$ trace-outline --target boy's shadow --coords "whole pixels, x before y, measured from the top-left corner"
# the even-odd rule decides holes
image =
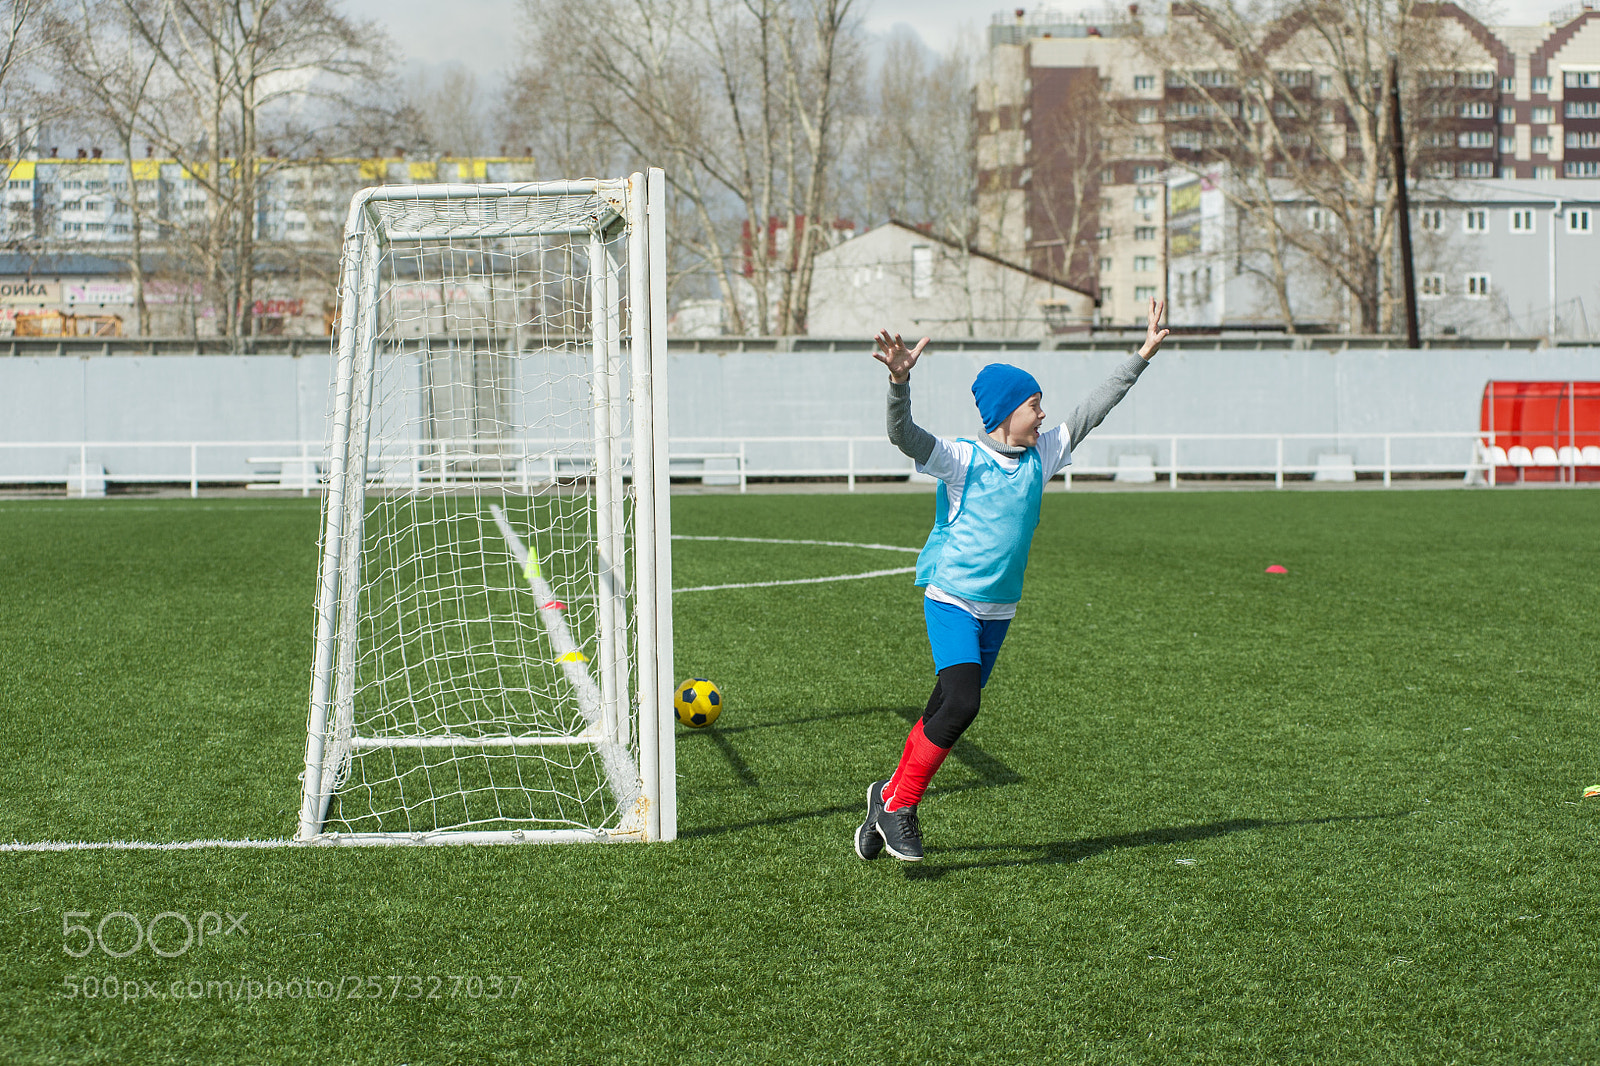
[[[1280,820],[1240,818],[1203,824],[1168,827],[1072,840],[1033,844],[991,844],[937,849],[942,854],[975,854],[981,857],[967,861],[907,864],[903,868],[907,880],[935,880],[948,874],[967,870],[1038,865],[1062,865],[1076,863],[1105,852],[1157,845],[1181,844],[1244,831],[1407,817],[1411,811],[1378,814],[1325,816],[1320,818]],[[984,853],[1005,852],[1005,857],[981,858]]]

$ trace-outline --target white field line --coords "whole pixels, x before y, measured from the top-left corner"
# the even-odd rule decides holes
[[[204,839],[177,842],[113,841],[108,842],[58,841],[0,843],[0,852],[32,853],[109,850],[154,851],[182,851],[212,848],[235,849],[265,849],[291,847],[317,846],[316,842],[299,842],[289,839],[241,840]],[[805,545],[916,553],[921,549],[893,545],[797,539],[675,535],[672,540]],[[691,592],[822,583],[915,573],[915,566],[852,574],[812,578],[702,586],[673,590],[674,594]],[[519,555],[520,541],[513,532],[507,537],[508,545],[521,568],[526,565],[526,548]],[[537,596],[543,581],[530,581]],[[568,662],[562,665],[581,669],[577,663]],[[502,534],[508,530],[508,524],[501,524]],[[548,602],[553,596],[545,595],[542,602]],[[498,523],[503,523],[503,516],[496,516]],[[564,620],[556,619],[559,623],[564,630]],[[572,641],[568,635],[563,647]]]
[[[57,841],[0,843],[0,852],[54,852],[110,850],[169,851],[197,850],[209,848],[262,849],[302,846],[298,842],[288,839],[242,840],[205,839],[201,840],[170,842],[120,841],[100,842],[78,841]]]
[[[537,610],[553,648],[558,654],[557,660],[575,691],[580,710],[594,733],[604,737],[604,722],[601,694],[589,672],[586,657],[582,655],[572,637],[561,608],[551,606],[557,602],[553,591],[543,577],[537,559],[531,556],[500,507],[492,504],[489,509],[519,569],[523,574],[540,606]],[[625,812],[633,808],[639,796],[638,767],[632,753],[612,739],[598,739],[594,744],[620,808]]]
[[[866,579],[915,573],[916,567],[905,567],[850,574],[811,578],[709,585],[674,589],[673,594],[709,591],[786,586]],[[921,549],[894,545],[799,539],[711,536],[697,536],[674,534],[672,540],[693,541],[804,545],[890,551],[917,554]]]

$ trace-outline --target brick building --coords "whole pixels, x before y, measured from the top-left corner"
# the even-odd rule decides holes
[[[1196,4],[1174,3],[1161,23],[1132,16],[1112,24],[1026,15],[995,16],[974,97],[979,241],[984,247],[1101,295],[1101,322],[1125,324],[1137,321],[1149,296],[1168,292],[1166,178],[1216,160],[1221,147],[1217,111],[1245,106],[1227,55],[1198,27]],[[1449,184],[1485,179],[1553,181],[1600,177],[1600,12],[1588,3],[1555,12],[1544,26],[1489,27],[1449,2],[1424,8],[1450,47],[1449,67],[1416,71],[1417,127],[1425,130],[1412,167],[1417,179]],[[1361,150],[1330,66],[1318,60],[1313,31],[1295,16],[1260,28],[1256,47],[1269,57],[1286,152],[1313,140],[1295,124],[1316,124],[1317,143],[1347,157]],[[1181,70],[1161,60],[1162,55],[1183,57]]]

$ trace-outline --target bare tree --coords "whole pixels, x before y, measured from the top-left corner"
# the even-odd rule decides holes
[[[258,252],[256,230],[261,181],[279,165],[277,156],[263,150],[267,136],[311,140],[303,125],[274,116],[298,104],[338,97],[349,85],[378,77],[384,57],[385,39],[374,27],[358,25],[341,15],[330,0],[170,0],[156,6],[143,0],[118,0],[133,33],[158,58],[165,101],[143,112],[145,136],[182,165],[185,177],[205,193],[206,217],[189,236],[189,246],[203,265],[205,300],[220,311],[220,333],[237,337],[249,335]],[[279,122],[281,128],[264,136],[263,123]]]
[[[1348,326],[1365,333],[1383,330],[1392,301],[1387,265],[1393,256],[1395,194],[1389,150],[1391,131],[1387,102],[1391,55],[1420,76],[1402,84],[1407,101],[1410,158],[1436,129],[1452,130],[1457,98],[1474,87],[1456,82],[1476,47],[1455,30],[1454,5],[1404,0],[1293,3],[1288,0],[1222,0],[1175,5],[1167,35],[1145,37],[1146,48],[1183,92],[1169,95],[1167,157],[1174,166],[1225,176],[1219,185],[1254,237],[1248,249],[1274,293],[1286,324],[1293,326],[1288,279],[1305,267],[1316,272],[1348,307]]]
[[[150,174],[136,162],[133,148],[137,130],[145,123],[160,60],[156,51],[144,46],[127,21],[127,8],[118,0],[75,0],[52,9],[50,34],[51,77],[64,102],[81,120],[110,132],[128,164],[128,183],[117,210],[125,208],[129,217],[130,242],[126,259],[134,288],[134,304],[140,334],[150,333],[150,315],[145,292],[145,241],[154,205],[144,196],[145,186],[159,183],[159,173]],[[152,11],[148,27],[158,40],[165,40],[169,27],[162,11]]]
[[[830,220],[835,191],[831,180],[842,144],[841,117],[851,90],[859,37],[851,0],[561,0],[525,3],[532,33],[531,60],[514,81],[519,100],[547,110],[523,119],[568,125],[555,135],[558,161],[619,160],[663,166],[692,223],[675,232],[675,244],[716,283],[732,331],[803,332],[813,263]],[[776,257],[767,254],[775,223],[788,234],[788,249]]]

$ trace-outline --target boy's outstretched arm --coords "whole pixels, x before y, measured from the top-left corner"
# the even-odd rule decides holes
[[[1165,310],[1165,302],[1152,299],[1148,310],[1147,335],[1136,356],[1128,359],[1114,371],[1112,375],[1075,408],[1064,423],[1069,436],[1069,451],[1076,448],[1089,432],[1099,425],[1131,387],[1170,332],[1159,324]]]
[[[901,337],[884,330],[877,336],[874,356],[890,370],[890,382],[887,413],[888,439],[905,454],[919,464],[926,464],[934,452],[937,441],[933,435],[915,424],[911,417],[909,374],[930,339],[925,337],[911,349],[906,348]]]

